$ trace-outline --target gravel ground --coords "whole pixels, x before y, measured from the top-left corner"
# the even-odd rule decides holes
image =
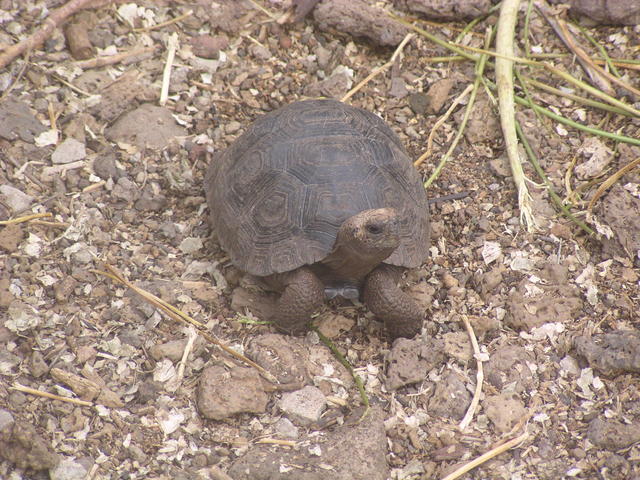
[[[381,324],[358,302],[331,302],[315,321],[363,381],[371,406],[365,416],[353,377],[313,332],[302,338],[283,336],[259,320],[265,297],[231,265],[208,228],[202,183],[205,167],[259,115],[306,96],[340,97],[388,60],[409,30],[386,15],[385,9],[404,15],[422,15],[427,1],[323,1],[302,20],[278,22],[289,5],[283,0],[174,2],[166,0],[85,9],[50,34],[42,47],[0,69],[0,221],[39,213],[51,215],[0,226],[0,478],[17,479],[406,479],[437,479],[503,443],[506,451],[461,477],[469,479],[640,479],[640,169],[629,169],[609,188],[596,193],[604,179],[640,157],[640,147],[585,133],[517,106],[518,119],[555,191],[596,234],[588,235],[557,212],[531,164],[524,164],[539,229],[533,233],[522,227],[492,91],[481,86],[463,138],[437,180],[430,187],[433,243],[429,260],[403,278],[402,285],[427,312],[422,335],[389,343]],[[365,84],[348,102],[379,114],[402,139],[412,159],[422,156],[435,123],[475,78],[473,62],[429,60],[451,53],[417,34],[388,69]],[[635,139],[640,137],[638,118],[607,112],[531,87],[528,93],[540,105],[577,122]],[[30,34],[63,2],[0,0],[0,49]],[[248,357],[268,373],[253,368],[164,314],[126,287],[99,273],[108,267],[194,318],[215,338]],[[420,25],[436,36],[453,40],[468,20],[490,8],[490,1],[442,2],[441,17]],[[593,25],[585,30],[614,58],[637,58],[640,26]],[[426,180],[449,147],[464,115],[464,101],[433,135],[432,152],[418,168]],[[529,23],[531,51],[538,54],[568,51],[535,8]],[[166,105],[159,102],[169,43],[177,44]],[[485,28],[498,20],[493,14],[463,37],[461,44],[482,47]],[[633,19],[610,9],[596,16],[585,2],[573,2],[575,10],[609,22]],[[521,69],[521,73],[567,91],[568,85],[542,69]],[[546,59],[577,77],[586,76],[571,56]],[[482,365],[480,401],[465,429],[459,428],[475,394]],[[618,66],[624,82],[638,86],[638,70]],[[77,400],[73,404],[29,393],[19,386]],[[120,62],[99,66],[92,59],[128,52]],[[638,99],[617,86],[611,92],[631,105]],[[595,57],[597,50],[571,26],[582,47]],[[465,321],[477,335],[480,353],[475,355]],[[526,5],[522,5],[517,31],[522,40]],[[554,1],[552,16],[567,10]],[[180,21],[149,28],[183,15]]]

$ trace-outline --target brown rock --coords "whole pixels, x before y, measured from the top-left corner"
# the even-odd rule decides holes
[[[1,249],[9,253],[12,253],[18,250],[19,245],[22,240],[24,236],[22,228],[19,224],[11,224],[1,228],[0,231],[0,249]]]
[[[410,339],[400,338],[394,341],[392,348],[386,359],[386,386],[388,390],[394,390],[407,385],[423,381],[431,370],[444,362],[444,341],[430,337],[426,339],[419,338],[415,339]]]
[[[526,413],[525,405],[516,393],[508,393],[504,392],[497,395],[489,396],[483,401],[483,407],[487,416],[495,426],[498,432],[505,433],[510,431],[516,426],[518,422],[522,420]]]
[[[364,37],[379,45],[388,46],[394,46],[400,43],[408,31],[406,27],[390,18],[384,10],[365,0],[322,0],[313,11],[314,18],[321,30],[330,30],[334,29],[358,37]]]
[[[633,330],[631,331],[621,331],[600,335],[589,336],[583,335],[574,339],[574,345],[579,355],[583,356],[592,368],[606,375],[618,375],[624,373],[640,373],[640,331]]]
[[[434,394],[429,401],[429,409],[432,414],[457,420],[461,420],[464,416],[471,402],[471,396],[459,374],[452,372],[437,383]]]
[[[221,420],[239,413],[264,413],[269,398],[262,387],[262,382],[256,369],[247,367],[235,367],[228,371],[223,366],[210,366],[203,371],[200,381],[196,398],[199,411],[206,419]]]
[[[407,10],[411,12],[421,14],[429,18],[448,21],[463,20],[468,20],[486,14],[491,7],[491,0],[393,0],[396,7]]]
[[[229,44],[228,37],[220,35],[218,36],[205,35],[201,35],[193,38],[190,41],[195,55],[200,57],[212,59],[218,59],[219,57],[220,51],[226,49]]]
[[[248,452],[233,463],[228,472],[234,480],[382,480],[388,479],[389,468],[386,461],[387,449],[383,412],[379,407],[373,407],[369,413],[360,420],[361,412],[356,412],[341,426],[320,436],[313,435],[300,439],[305,448],[286,450],[280,447],[264,445],[255,445],[249,448]],[[295,466],[295,468],[283,468],[283,466]]]
[[[50,469],[59,463],[59,457],[48,448],[48,442],[38,435],[35,429],[32,425],[19,421],[15,421],[9,412],[5,410],[0,410],[0,457],[21,469],[43,470]]]
[[[579,16],[585,16],[597,23],[613,25],[636,25],[640,23],[640,2],[635,1],[627,2],[619,0],[571,0],[571,14]]]

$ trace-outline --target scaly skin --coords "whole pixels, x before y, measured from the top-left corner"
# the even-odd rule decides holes
[[[308,267],[302,267],[287,276],[287,283],[280,297],[277,302],[274,317],[276,328],[285,333],[293,335],[300,335],[306,333],[312,314],[318,310],[324,303],[324,285]]]
[[[390,266],[381,264],[368,275],[364,283],[363,300],[368,309],[384,322],[387,332],[392,339],[400,337],[411,338],[420,332],[423,321],[423,314],[420,308],[412,298],[401,290],[397,285],[397,272]]]

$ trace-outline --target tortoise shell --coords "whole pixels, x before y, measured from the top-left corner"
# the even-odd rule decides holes
[[[251,274],[262,276],[291,271],[304,265],[311,265],[322,260],[331,252],[340,226],[348,218],[364,210],[391,207],[400,213],[400,245],[383,263],[411,268],[419,266],[428,255],[429,241],[429,209],[426,194],[421,179],[398,138],[384,122],[373,113],[332,100],[325,99],[296,102],[260,117],[234,143],[209,165],[205,180],[205,188],[213,226],[221,244],[237,267]]]

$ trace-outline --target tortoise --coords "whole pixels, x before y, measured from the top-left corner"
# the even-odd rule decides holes
[[[430,230],[428,201],[421,179],[398,138],[381,118],[370,112],[329,99],[298,101],[259,117],[234,143],[210,163],[205,176],[205,188],[211,224],[221,246],[240,270],[263,279],[270,288],[280,293],[272,319],[279,330],[291,334],[304,334],[313,313],[321,307],[327,297],[360,298],[370,311],[383,322],[390,337],[411,337],[420,332],[424,312],[398,285],[402,269],[419,267],[428,255]]]

